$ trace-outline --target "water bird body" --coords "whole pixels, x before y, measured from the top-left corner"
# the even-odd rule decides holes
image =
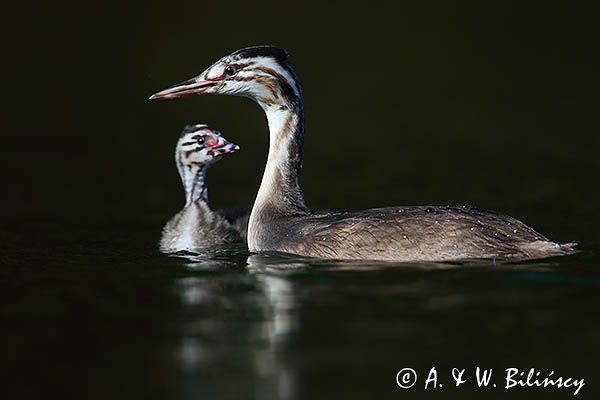
[[[236,145],[229,142],[217,131],[202,124],[185,126],[177,144],[175,154],[176,165],[185,190],[186,203],[183,209],[167,222],[163,230],[160,242],[160,248],[162,252],[191,251],[232,243],[245,243],[248,212],[242,209],[238,209],[233,212],[218,213],[211,210],[208,201],[208,194],[206,186],[206,173],[209,166],[218,160],[224,155],[229,154],[240,148]]]
[[[249,219],[248,232],[249,251],[278,251],[328,259],[382,260],[391,261],[441,261],[475,259],[529,259],[568,254],[573,251],[573,244],[557,244],[516,219],[494,212],[468,207],[450,207],[428,206],[376,208],[357,212],[333,213],[313,213],[306,206],[299,182],[304,135],[304,115],[300,84],[284,50],[270,46],[259,46],[239,50],[222,58],[196,77],[157,93],[149,99],[172,99],[194,94],[222,94],[249,97],[259,104],[267,116],[270,135],[268,158],[260,187]]]

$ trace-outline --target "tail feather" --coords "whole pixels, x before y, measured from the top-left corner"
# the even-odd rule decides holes
[[[570,243],[559,244],[560,247],[562,251],[566,254],[579,252],[581,250],[576,249],[576,248],[578,245],[578,243],[574,242],[568,242]]]
[[[579,245],[574,242],[564,243],[562,244],[549,241],[534,241],[523,245],[522,248],[531,258],[541,258],[573,254],[580,251],[575,248]]]

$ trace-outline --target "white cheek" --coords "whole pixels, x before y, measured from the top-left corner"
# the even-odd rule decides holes
[[[261,101],[272,102],[276,101],[276,99],[271,92],[267,90],[263,87],[261,86],[257,86],[252,89],[253,97],[258,99]]]
[[[292,86],[292,88],[297,96],[300,96],[300,91],[299,87],[295,84],[295,80],[292,77],[286,70],[279,66],[279,64],[271,58],[267,57],[259,58],[257,62],[262,66],[276,71],[286,79],[288,83]]]
[[[241,78],[248,79],[246,78],[251,78],[255,75],[254,74],[252,71],[242,70],[243,71],[239,71],[236,75],[236,77]]]
[[[207,154],[203,152],[198,152],[200,153],[195,153],[191,155],[186,159],[186,163],[188,164],[199,163],[206,163],[211,157],[207,155]]]
[[[262,84],[260,84],[252,80],[245,80],[243,81],[235,82],[235,87],[239,86],[238,92],[242,91],[247,94],[251,97],[259,99],[266,99],[275,100],[273,93],[269,90]],[[261,74],[256,74],[256,72],[249,71],[247,72],[243,72],[238,74],[238,76],[243,78],[250,77],[256,78],[257,77],[262,77],[268,80],[272,79],[270,76]]]
[[[219,93],[240,96],[246,96],[250,95],[251,96],[253,92],[252,83],[247,81],[223,81],[223,86],[219,89]]]

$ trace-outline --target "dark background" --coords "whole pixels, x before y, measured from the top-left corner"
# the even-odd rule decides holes
[[[3,63],[12,70],[5,75],[4,109],[11,124],[3,133],[2,159],[6,163],[5,198],[9,216],[29,217],[85,218],[95,214],[134,219],[147,214],[167,215],[180,205],[183,197],[172,158],[174,144],[184,123],[207,122],[241,145],[242,151],[218,165],[210,176],[211,197],[215,205],[252,204],[264,165],[268,138],[264,114],[251,100],[226,97],[199,97],[157,104],[146,100],[151,93],[198,73],[226,53],[248,45],[269,43],[285,47],[303,83],[307,121],[306,153],[302,181],[308,203],[315,208],[345,209],[404,204],[472,204],[513,214],[545,231],[579,217],[586,220],[598,210],[581,204],[598,204],[598,92],[597,10],[575,5],[543,3],[400,3],[393,8],[322,4],[312,15],[308,6],[268,5],[250,7],[232,2],[139,2],[90,4],[80,8],[74,1],[32,5],[7,41],[11,54]],[[586,240],[582,237],[562,237],[559,229],[548,232],[559,239]],[[535,219],[539,210],[553,218]]]
[[[395,369],[404,366],[399,355],[389,350],[397,337],[411,349],[409,358],[426,366],[460,359],[468,367],[483,359],[506,366],[515,360],[523,365],[540,364],[584,375],[598,355],[596,311],[598,282],[595,253],[600,247],[600,177],[598,9],[571,2],[413,2],[309,5],[303,2],[82,2],[78,1],[26,3],[5,13],[3,65],[2,196],[0,240],[5,358],[3,377],[21,384],[19,394],[60,393],[110,397],[121,390],[129,396],[188,397],[207,391],[216,396],[223,388],[236,399],[235,382],[259,398],[316,398],[318,394],[352,393],[352,386],[318,386],[317,380],[329,375],[338,385],[362,378],[359,394],[388,393]],[[210,199],[215,208],[252,204],[266,159],[268,143],[266,119],[258,106],[245,98],[202,96],[166,102],[148,102],[150,94],[198,74],[220,57],[241,47],[271,43],[286,48],[303,85],[307,128],[302,184],[309,206],[315,209],[347,210],[389,205],[469,204],[510,214],[555,240],[580,242],[584,261],[563,262],[549,281],[526,275],[491,277],[483,272],[406,273],[302,276],[287,283],[304,289],[293,293],[297,307],[290,311],[303,328],[291,336],[292,350],[282,357],[301,382],[292,396],[274,394],[269,380],[230,380],[229,373],[244,364],[244,350],[262,348],[244,335],[244,328],[257,329],[244,302],[263,281],[238,271],[237,275],[198,276],[182,264],[160,255],[155,247],[162,225],[184,202],[173,159],[174,144],[184,124],[207,122],[243,149],[209,171]],[[196,382],[178,374],[180,362],[170,356],[170,344],[183,335],[182,324],[199,316],[227,325],[220,361],[207,364],[215,371]],[[188,278],[201,279],[215,294],[206,309],[185,309],[175,297]],[[383,363],[391,375],[380,381],[359,369]],[[330,351],[319,345],[328,332],[346,329],[358,334],[327,341]],[[409,333],[389,327],[396,310],[408,321]],[[420,309],[421,301],[437,294],[445,307]],[[328,303],[309,303],[330,290],[341,297]],[[472,294],[455,303],[443,296],[465,291]],[[447,331],[448,340],[426,336],[431,331]],[[385,286],[386,282],[406,282],[400,291]],[[514,349],[505,354],[497,349],[498,342]],[[316,359],[328,368],[311,371]],[[369,334],[355,327],[373,326]],[[540,342],[533,339],[555,332]]]

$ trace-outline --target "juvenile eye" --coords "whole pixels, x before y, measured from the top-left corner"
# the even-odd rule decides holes
[[[225,74],[226,76],[230,76],[236,73],[237,71],[237,66],[233,65],[228,65],[225,69]]]
[[[194,140],[196,140],[196,143],[201,145],[204,144],[204,137],[201,135],[195,135],[191,138]]]

